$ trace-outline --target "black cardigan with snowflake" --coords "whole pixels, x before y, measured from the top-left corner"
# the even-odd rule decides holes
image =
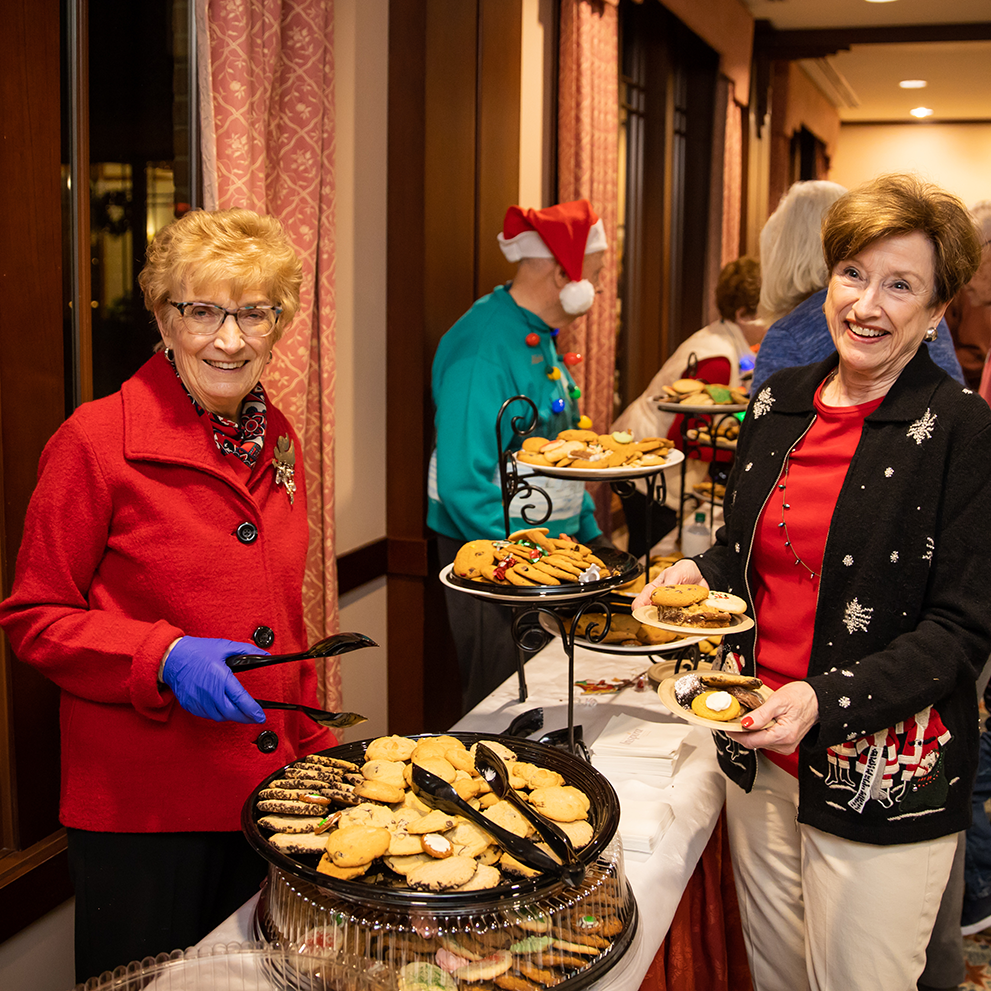
[[[976,769],[978,725],[975,679],[991,652],[991,410],[982,398],[967,391],[937,368],[922,345],[875,412],[868,415],[829,523],[807,679],[818,697],[819,721],[800,744],[798,821],[851,840],[885,845],[927,840],[967,828],[970,821],[970,794]],[[787,454],[814,421],[814,391],[838,363],[836,353],[821,363],[774,374],[753,398],[740,435],[725,501],[725,523],[714,546],[697,560],[710,586],[743,595],[753,616],[752,575],[748,575],[757,522]],[[756,775],[755,753],[716,733],[719,764],[733,781],[750,791]],[[754,642],[760,631],[760,616],[753,630],[725,639],[741,656],[745,673],[754,674]]]

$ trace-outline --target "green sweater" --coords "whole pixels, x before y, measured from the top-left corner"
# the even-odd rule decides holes
[[[569,391],[575,384],[554,347],[556,332],[529,310],[519,306],[502,285],[473,305],[441,339],[432,367],[436,441],[430,467],[428,525],[437,532],[458,540],[505,537],[498,467],[495,426],[501,405],[512,396],[526,395],[537,405],[539,422],[533,434],[550,438],[578,423],[579,410]],[[551,518],[543,524],[554,534],[565,532],[584,542],[601,533],[593,517],[593,503],[583,484],[538,477],[533,482],[549,493],[554,507]],[[546,507],[539,495],[523,500],[518,497],[511,506],[511,529],[527,526],[519,514],[523,501],[535,505],[529,514],[539,516]],[[518,402],[502,418],[502,444],[518,448],[522,440],[512,436],[511,417],[525,413],[528,407]],[[556,398],[566,401],[563,412],[553,413],[550,406]],[[553,382],[546,374],[555,366],[561,369],[562,377]],[[528,345],[525,338],[534,331],[540,338],[536,348]]]

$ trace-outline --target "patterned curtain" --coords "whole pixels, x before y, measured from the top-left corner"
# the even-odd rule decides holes
[[[589,314],[575,322],[561,336],[559,350],[581,352],[585,361],[571,370],[582,393],[581,410],[592,419],[593,428],[606,430],[613,419],[616,336],[618,328],[615,243],[618,215],[618,133],[619,125],[618,58],[618,0],[562,0],[560,8],[560,44],[558,130],[558,200],[564,202],[586,197],[602,219],[613,247],[600,281],[602,292]],[[594,489],[599,523],[608,533],[610,492],[607,486],[597,485]]]
[[[197,0],[197,12],[205,206],[210,209],[245,207],[280,218],[302,263],[304,274],[300,309],[263,379],[273,401],[288,415],[300,437],[309,498],[310,545],[303,592],[305,620],[311,641],[338,631],[337,577],[334,550],[334,439],[335,347],[334,267],[335,227],[333,28],[333,0]],[[329,659],[320,673],[320,698],[329,709],[340,708],[340,675],[336,660]]]
[[[741,109],[735,98],[734,82],[721,79],[720,83],[728,87],[724,136],[723,167],[722,242],[722,266],[740,256],[740,220],[742,212],[743,150],[743,123]]]

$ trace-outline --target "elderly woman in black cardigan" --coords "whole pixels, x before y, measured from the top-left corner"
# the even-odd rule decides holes
[[[636,601],[646,604],[655,585],[697,582],[744,596],[756,628],[727,641],[735,668],[761,677],[776,694],[744,719],[745,732],[715,734],[720,766],[737,787],[728,788],[727,810],[737,883],[755,990],[907,991],[915,986],[960,830],[968,827],[978,728],[974,682],[991,646],[991,409],[934,365],[925,346],[948,303],[977,267],[981,249],[964,205],[945,192],[908,176],[886,176],[839,199],[823,220],[823,245],[831,279],[824,308],[838,354],[816,365],[779,372],[752,398],[727,490],[724,526],[712,550],[667,569]]]

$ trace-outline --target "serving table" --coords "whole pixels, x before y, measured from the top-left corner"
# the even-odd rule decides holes
[[[579,696],[576,701],[576,720],[594,754],[594,741],[615,714],[631,714],[646,720],[679,724],[686,731],[672,777],[650,779],[611,770],[605,774],[622,795],[625,780],[637,777],[639,789],[656,788],[656,797],[669,805],[674,818],[650,855],[626,853],[626,873],[639,907],[640,924],[632,945],[620,962],[591,987],[611,991],[638,991],[658,953],[719,818],[725,795],[724,777],[718,769],[709,732],[703,729],[689,726],[667,712],[658,698],[653,684],[639,693],[632,686],[614,694]],[[543,707],[544,727],[562,726],[567,722],[568,687],[561,675],[568,665],[560,639],[553,640],[527,663],[528,700],[521,704],[514,676],[510,678],[453,726],[453,730],[502,733],[516,716],[535,706]],[[627,654],[610,655],[578,646],[574,656],[576,679],[598,680],[629,679],[645,670],[649,658]],[[256,896],[198,944],[204,946],[254,940],[253,917]],[[720,948],[725,946],[722,930],[711,935]],[[663,978],[652,987],[666,988]]]

